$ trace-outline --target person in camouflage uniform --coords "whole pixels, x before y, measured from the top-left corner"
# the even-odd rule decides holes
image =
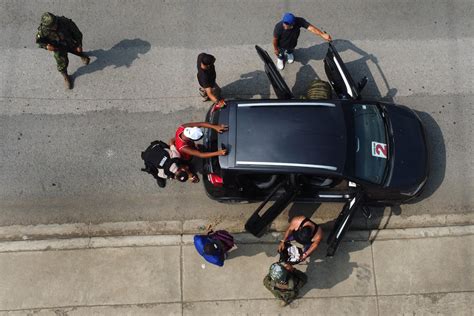
[[[41,22],[36,35],[36,42],[39,46],[41,48],[54,52],[54,57],[56,61],[58,70],[62,75],[65,81],[66,88],[71,90],[72,86],[71,80],[67,72],[68,62],[69,64],[68,53],[71,53],[80,57],[85,65],[89,64],[90,58],[82,51],[82,39],[83,35],[77,26],[72,20],[62,16],[61,17],[53,15],[52,13],[46,12],[41,16]]]
[[[270,266],[269,273],[265,277],[263,281],[264,286],[278,299],[282,301],[280,306],[285,306],[291,303],[295,299],[297,298],[299,291],[307,281],[307,276],[302,272],[296,269],[289,264],[278,262],[273,264]]]

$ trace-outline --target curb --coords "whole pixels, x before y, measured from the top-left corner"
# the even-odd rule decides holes
[[[151,221],[117,222],[94,224],[90,223],[56,224],[26,225],[16,225],[0,227],[0,242],[7,241],[84,238],[122,236],[178,235],[203,233],[211,220],[205,219],[195,219],[183,221]],[[363,218],[355,218],[351,226],[351,230],[373,230],[439,227],[462,226],[474,225],[474,212],[465,214],[422,215],[406,216],[384,216],[367,220]],[[223,220],[213,229],[225,229],[232,233],[244,233],[243,222],[234,220]],[[285,217],[280,217],[273,222],[268,233],[285,231],[289,220]],[[312,217],[314,221],[322,226],[325,231],[332,229],[333,221],[327,223],[327,219]]]
[[[107,248],[138,247],[156,247],[189,245],[193,244],[193,234],[185,234],[182,235],[129,236],[77,238],[66,239],[31,240],[17,241],[6,241],[0,242],[0,253],[35,251],[77,250]],[[474,235],[474,225],[468,226],[435,227],[427,228],[391,229],[366,231],[349,231],[342,242],[366,241],[372,243],[377,241],[449,237],[456,237]],[[264,235],[262,238],[257,238],[250,234],[246,233],[240,233],[234,234],[236,244],[276,244],[282,237],[282,233],[275,232]]]

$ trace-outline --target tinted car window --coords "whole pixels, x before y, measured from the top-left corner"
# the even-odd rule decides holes
[[[355,177],[374,183],[381,184],[383,179],[388,157],[388,153],[386,133],[384,122],[380,111],[376,105],[369,105],[357,104],[352,107],[352,112],[355,141],[352,148],[354,155],[353,173]]]

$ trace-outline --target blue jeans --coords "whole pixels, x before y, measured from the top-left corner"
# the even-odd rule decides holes
[[[293,54],[293,49],[287,49],[279,48],[278,59],[282,60],[286,60],[286,54]]]

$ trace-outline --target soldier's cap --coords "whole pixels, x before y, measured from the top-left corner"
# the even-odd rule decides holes
[[[278,262],[276,262],[271,265],[269,269],[269,275],[272,280],[278,282],[282,283],[286,283],[288,278],[288,272],[286,268],[282,266],[282,264]]]
[[[41,16],[41,25],[45,27],[51,27],[55,24],[56,20],[54,15],[52,13],[46,12]]]

